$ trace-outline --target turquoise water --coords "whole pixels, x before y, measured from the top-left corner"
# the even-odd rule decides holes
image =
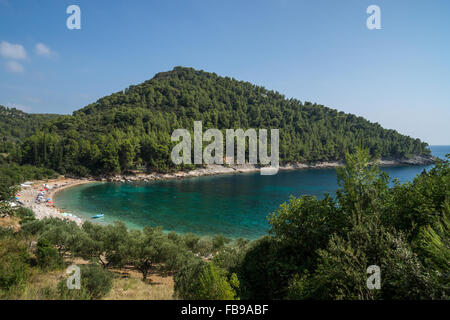
[[[241,237],[253,239],[263,235],[268,231],[267,215],[275,210],[292,195],[297,196],[305,194],[315,195],[321,197],[326,193],[334,194],[337,188],[336,169],[309,169],[311,170],[281,171],[275,176],[262,176],[258,173],[213,176],[144,183],[96,183],[78,186],[62,191],[55,196],[55,202],[58,207],[87,219],[100,212],[106,215],[97,221],[101,223],[108,223],[118,220],[124,221],[130,228],[141,228],[146,225],[163,227],[165,231],[192,232],[202,235],[223,234],[232,238]],[[429,167],[419,166],[382,167],[392,178],[396,178],[403,182],[410,181],[418,174]],[[434,155],[441,157],[450,152],[450,146],[431,148]]]

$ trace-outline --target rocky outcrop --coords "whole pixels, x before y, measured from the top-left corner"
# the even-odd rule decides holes
[[[380,160],[380,165],[430,165],[435,163],[436,159],[436,157],[430,156],[416,155],[415,157],[409,158],[388,159],[384,159]]]

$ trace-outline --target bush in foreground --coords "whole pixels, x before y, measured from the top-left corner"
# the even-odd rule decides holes
[[[13,290],[21,290],[27,281],[29,268],[29,262],[30,258],[28,250],[24,243],[10,237],[6,237],[0,240],[0,296],[2,296]]]
[[[81,281],[81,289],[68,289],[67,287],[66,278],[58,283],[58,291],[61,299],[76,300],[99,299],[108,294],[112,287],[113,281],[113,277],[110,272],[98,265],[90,264],[92,265],[84,265],[80,267]]]
[[[236,274],[232,274],[229,281],[227,278],[226,272],[213,264],[200,260],[190,264],[178,272],[175,277],[175,292],[178,297],[182,299],[205,300],[235,300],[237,297],[236,290],[239,286],[239,282],[237,278]]]
[[[37,262],[38,266],[45,270],[52,270],[60,268],[65,264],[62,258],[58,253],[58,250],[53,246],[51,244],[46,238],[40,238],[37,243],[36,254]]]

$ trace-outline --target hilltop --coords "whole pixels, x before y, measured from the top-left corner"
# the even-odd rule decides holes
[[[41,130],[26,139],[23,145],[20,162],[49,167],[63,173],[68,172],[80,175],[97,174],[116,174],[132,169],[143,169],[166,172],[176,169],[170,160],[171,145],[170,137],[173,130],[179,128],[192,129],[194,120],[202,121],[204,128],[234,129],[239,128],[280,128],[280,159],[282,163],[310,163],[343,160],[346,152],[353,152],[358,145],[368,147],[372,155],[378,155],[385,159],[410,158],[420,155],[430,155],[426,143],[384,128],[363,118],[313,103],[290,99],[279,93],[260,86],[211,73],[183,67],[177,67],[170,71],[156,74],[152,79],[102,98],[68,116],[61,116],[45,123]]]

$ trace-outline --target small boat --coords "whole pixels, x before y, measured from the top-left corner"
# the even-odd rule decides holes
[[[100,218],[104,216],[104,214],[98,214],[93,216],[92,215],[92,219],[96,219]]]

